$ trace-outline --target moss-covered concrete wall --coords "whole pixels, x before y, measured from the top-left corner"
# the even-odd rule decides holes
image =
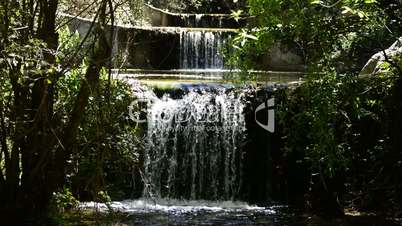
[[[180,33],[183,31],[222,31],[229,34],[237,31],[233,29],[190,28],[160,27],[144,27],[122,26],[115,26],[113,29],[113,39],[111,43],[113,43],[113,66],[116,68],[134,68],[150,70],[161,70],[180,69]],[[304,71],[304,66],[303,61],[299,54],[297,54],[296,48],[286,48],[278,44],[263,56],[256,59],[259,66],[258,70],[298,71]],[[91,27],[92,21],[84,18],[75,17],[64,15],[69,21],[69,26],[71,31],[78,31],[83,38],[86,35]]]
[[[179,68],[180,42],[180,33],[172,29],[158,29],[135,27],[114,26],[113,29],[113,61],[114,67],[123,68],[159,69],[162,70],[175,69]],[[72,32],[78,31],[81,37],[85,37],[91,27],[92,21],[84,18],[74,17],[64,15],[69,18],[69,27]]]

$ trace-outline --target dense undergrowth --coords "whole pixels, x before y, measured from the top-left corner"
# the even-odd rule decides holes
[[[280,180],[286,190],[286,200],[299,206],[328,215],[342,215],[346,207],[392,215],[400,215],[402,200],[400,176],[402,166],[401,125],[401,56],[387,57],[383,63],[381,73],[366,77],[359,76],[359,72],[374,53],[384,51],[401,35],[401,4],[397,1],[339,1],[334,3],[323,1],[269,0],[249,0],[249,13],[256,17],[256,23],[245,29],[231,41],[236,50],[229,55],[229,64],[243,69],[245,79],[249,78],[247,71],[251,68],[261,68],[261,62],[267,59],[267,54],[272,46],[285,46],[298,54],[306,65],[304,82],[298,88],[280,91],[276,94],[280,102],[277,112],[281,138],[276,140],[282,144],[275,158],[276,167],[286,171],[287,178]]]
[[[66,209],[73,208],[78,201],[92,201],[107,202],[111,200],[119,200],[138,196],[138,190],[142,189],[139,184],[138,165],[140,161],[140,154],[143,144],[140,140],[142,135],[141,130],[128,116],[128,107],[135,98],[132,93],[132,87],[123,80],[115,79],[105,67],[101,72],[99,84],[94,97],[90,98],[78,133],[73,155],[71,157],[66,183],[64,189],[57,193],[53,202],[57,208]],[[64,100],[57,103],[55,108],[64,113],[71,111],[74,105],[74,96],[78,91],[83,73],[89,65],[85,57],[78,67],[70,71],[65,77],[61,78],[58,84],[60,90],[58,94],[60,99]],[[60,50],[65,51],[76,48],[79,44],[79,37],[65,28],[60,31]]]
[[[282,143],[279,156],[275,161],[276,167],[284,168],[287,176],[281,182],[287,184],[287,198],[290,203],[324,214],[343,214],[344,208],[348,208],[391,215],[400,214],[402,199],[401,188],[402,184],[398,178],[401,172],[401,163],[402,155],[399,146],[395,146],[395,141],[401,138],[395,112],[400,100],[395,98],[395,92],[399,92],[397,87],[395,74],[391,73],[369,78],[358,78],[352,75],[338,76],[334,73],[324,76],[319,80],[307,82],[293,90],[280,91],[277,96],[281,101],[277,109],[278,125],[280,131]]]

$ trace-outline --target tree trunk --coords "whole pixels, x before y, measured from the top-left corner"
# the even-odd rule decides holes
[[[53,193],[63,187],[69,158],[73,152],[73,148],[81,121],[83,117],[89,98],[98,85],[101,68],[107,65],[111,55],[111,44],[107,37],[106,10],[107,2],[102,2],[100,10],[99,22],[94,33],[97,41],[93,45],[92,53],[89,58],[89,66],[86,72],[75,101],[74,107],[69,116],[68,122],[63,129],[53,129],[61,126],[53,120],[54,87],[57,82],[57,75],[50,70],[44,74],[29,74],[30,78],[35,81],[32,87],[27,84],[19,84],[19,77],[23,76],[20,71],[21,66],[9,73],[14,96],[11,111],[10,121],[15,122],[13,133],[6,130],[4,111],[0,108],[0,157],[4,157],[4,174],[0,169],[0,219],[7,225],[19,225],[23,223],[21,219],[27,219],[34,216],[44,216],[47,212]],[[37,1],[39,10],[38,14],[33,14],[31,20],[28,24],[37,23],[38,29],[36,33],[30,29],[25,37],[35,36],[46,44],[47,49],[43,52],[46,64],[44,68],[49,69],[55,66],[55,57],[54,53],[58,46],[58,36],[56,30],[56,13],[58,4],[57,0]],[[12,148],[7,147],[7,136],[12,140]],[[17,5],[27,10],[32,12],[32,7]],[[21,40],[21,45],[28,45],[27,40]],[[65,134],[56,134],[56,131],[63,131]],[[2,43],[5,43],[6,38],[2,38]],[[28,3],[33,4],[34,0]]]

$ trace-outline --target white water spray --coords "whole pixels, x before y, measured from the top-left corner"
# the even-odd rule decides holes
[[[173,99],[166,96],[162,98],[154,98],[148,110],[148,136],[145,151],[145,176],[151,188],[144,192],[144,196],[194,199],[226,200],[233,199],[239,194],[242,178],[242,160],[241,146],[244,140],[245,122],[243,111],[245,106],[242,95],[233,91],[217,90],[213,92],[199,91],[190,91],[180,99]]]
[[[181,69],[224,69],[224,61],[220,51],[224,44],[224,40],[222,32],[196,31],[181,31],[180,36],[180,65]]]

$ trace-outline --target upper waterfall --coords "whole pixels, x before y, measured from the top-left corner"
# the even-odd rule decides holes
[[[224,45],[224,38],[222,32],[200,31],[189,31],[185,30],[180,32],[180,69],[224,69],[224,60],[222,54],[219,52]]]

